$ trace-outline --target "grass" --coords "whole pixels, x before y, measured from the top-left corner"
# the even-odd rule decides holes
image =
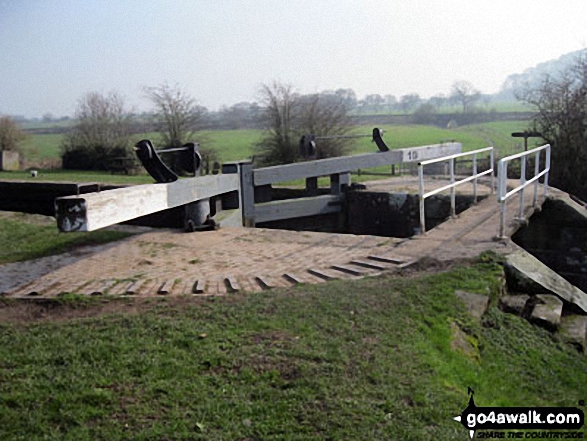
[[[231,131],[207,131],[202,133],[204,137],[209,139],[209,146],[213,148],[217,151],[220,158],[220,162],[225,162],[236,161],[248,158],[253,155],[253,146],[260,141],[263,132],[259,130],[235,130]]]
[[[285,440],[340,439],[462,440],[468,436],[462,426],[452,420],[467,404],[467,387],[475,388],[477,406],[574,406],[587,395],[587,359],[523,320],[491,308],[482,325],[472,320],[453,294],[456,289],[482,293],[496,292],[499,267],[493,263],[479,263],[444,273],[410,278],[382,277],[356,281],[335,282],[256,294],[207,299],[154,301],[150,304],[111,300],[111,313],[91,318],[59,319],[70,316],[74,305],[82,317],[98,306],[87,303],[75,306],[75,299],[47,311],[48,320],[0,324],[0,437],[7,440],[68,439],[139,439]],[[457,322],[479,349],[478,357],[471,357],[451,348],[451,325]]]
[[[259,130],[239,130],[209,131],[204,131],[198,132],[197,139],[203,145],[215,149],[219,157],[221,163],[241,160],[253,156],[253,147],[261,138],[263,132]],[[134,137],[137,141],[141,139],[150,139],[156,146],[160,136],[155,132],[139,134]]]
[[[40,162],[47,159],[57,159],[60,155],[60,146],[63,136],[62,134],[28,134],[26,138],[21,145],[22,149],[27,161],[34,162]]]
[[[477,149],[493,145],[499,157],[517,152],[523,148],[519,138],[512,138],[510,133],[527,129],[527,123],[520,121],[507,122],[507,121],[471,125],[449,130],[433,126],[415,125],[391,125],[379,127],[385,130],[384,140],[390,148],[395,149],[440,143],[444,141],[454,140],[463,144],[464,151]],[[206,131],[201,133],[201,143],[215,148],[222,163],[249,158],[255,153],[253,147],[260,139],[263,132],[256,130],[234,130],[232,131]],[[42,170],[38,179],[56,181],[65,180],[83,182],[94,181],[118,184],[135,183],[152,183],[152,179],[145,174],[129,176],[98,172],[83,172],[56,170]],[[40,163],[44,160],[55,160],[59,155],[59,143],[62,135],[53,134],[49,135],[31,135],[23,146],[29,161]],[[370,138],[357,138],[351,154],[367,153],[377,151]],[[31,179],[29,173],[24,172],[0,172],[0,179]],[[367,134],[371,132],[373,126],[363,126],[355,128],[354,133]],[[137,140],[141,138],[148,138],[156,142],[158,134],[147,133],[135,136]],[[385,167],[372,170],[389,172],[389,168]]]
[[[80,246],[101,244],[122,239],[129,236],[129,233],[107,230],[103,230],[87,233],[59,233],[54,222],[47,221],[37,222],[31,221],[32,216],[19,213],[0,217],[0,241],[3,245],[0,249],[0,264],[33,259],[61,253]]]
[[[522,121],[514,121],[512,122],[497,122],[469,125],[454,129],[445,129],[434,126],[414,125],[405,125],[397,126],[393,125],[380,127],[385,131],[383,138],[390,149],[395,149],[434,144],[453,140],[463,144],[463,151],[475,150],[493,145],[499,155],[503,156],[511,153],[519,143],[519,139],[510,137],[513,131],[522,131],[527,128],[527,123]],[[374,151],[373,142],[368,138],[358,140],[354,153],[365,153]],[[362,127],[356,131],[362,133],[368,133],[368,127]]]
[[[112,174],[112,173],[96,171],[83,171],[54,169],[55,170],[39,170],[38,177],[32,178],[29,171],[0,171],[0,180],[23,180],[32,182],[37,181],[64,182],[95,182],[117,184],[139,184],[154,183],[153,178],[146,174],[134,175]]]

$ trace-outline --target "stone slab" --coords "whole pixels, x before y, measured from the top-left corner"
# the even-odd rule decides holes
[[[538,294],[532,299],[538,303],[536,303],[529,317],[530,321],[551,331],[557,330],[561,322],[561,318],[563,307],[563,302],[556,296],[549,294]]]
[[[464,304],[467,310],[472,317],[478,320],[484,315],[488,307],[489,303],[489,297],[486,295],[471,293],[465,291],[457,290],[455,294]]]
[[[559,330],[559,334],[566,342],[571,344],[577,348],[581,353],[587,353],[587,316],[577,315],[569,315],[562,318]]]
[[[516,291],[531,294],[548,292],[553,293],[577,307],[582,311],[587,313],[587,294],[571,284],[530,254],[522,250],[520,250],[506,256],[506,262],[504,267],[509,288]]]
[[[499,305],[502,310],[507,313],[511,313],[520,316],[524,315],[526,305],[530,299],[530,296],[526,294],[521,294],[519,295],[507,295],[500,298]]]

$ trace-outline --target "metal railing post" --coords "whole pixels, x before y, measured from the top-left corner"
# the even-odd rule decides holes
[[[505,238],[505,223],[506,219],[505,212],[505,204],[508,198],[518,192],[520,192],[519,199],[519,208],[517,220],[524,221],[524,195],[525,187],[534,183],[533,205],[534,209],[538,203],[538,189],[539,179],[544,175],[544,193],[546,197],[548,193],[548,181],[550,169],[551,153],[551,146],[547,144],[541,147],[525,152],[509,156],[501,159],[498,163],[498,202],[502,204],[502,208],[500,226],[500,238]],[[507,167],[509,162],[516,159],[521,159],[520,174],[520,182],[517,187],[508,192],[507,187]],[[530,180],[526,179],[526,172],[527,162],[526,158],[532,155],[535,155],[535,160],[534,175]],[[540,155],[542,150],[546,150],[546,162],[544,170],[540,171]]]
[[[495,190],[495,174],[494,163],[495,159],[494,154],[494,150],[490,150],[490,168],[492,169],[491,176],[491,194],[494,194]]]
[[[495,172],[493,162],[493,147],[476,150],[471,152],[461,153],[444,157],[421,161],[418,165],[419,191],[420,198],[419,202],[420,208],[420,230],[425,233],[425,199],[429,197],[444,191],[450,190],[451,209],[451,218],[456,218],[456,186],[472,181],[474,185],[474,197],[476,203],[478,198],[478,178],[491,173],[491,183],[492,187],[491,191],[493,194],[495,185],[494,178]],[[424,179],[423,166],[439,162],[449,163],[450,175],[450,184],[437,188],[424,194]],[[456,159],[465,156],[473,156],[473,173],[469,177],[456,181]],[[483,152],[490,152],[491,156],[491,167],[486,171],[479,173],[478,170],[477,155]]]
[[[526,156],[522,156],[521,159],[520,183],[521,191],[520,189],[519,205],[518,220],[523,220],[524,208],[524,189],[525,191],[524,185],[526,181]]]
[[[474,178],[473,185],[474,203],[477,203],[477,177]],[[477,174],[477,154],[473,154],[473,175],[476,176]]]
[[[456,196],[454,184],[455,182],[455,159],[451,157],[450,162],[450,180],[451,186],[450,190],[451,206],[451,217],[454,219],[456,216]]]
[[[426,232],[425,223],[425,218],[424,189],[423,170],[423,166],[420,162],[418,165],[419,187],[419,205],[420,227],[420,234],[424,234]]]
[[[538,178],[535,182],[534,186],[533,207],[537,207],[538,197],[538,188],[539,182]],[[534,176],[536,176],[539,174],[540,156],[540,152],[539,150],[536,154],[535,159]]]
[[[549,171],[550,170],[551,162],[551,148],[549,145],[546,151],[546,162],[545,169]],[[549,173],[548,171],[545,175],[544,180],[544,196],[546,197],[548,194],[548,183]]]
[[[498,164],[498,202],[500,203],[501,207],[499,238],[504,238],[505,230],[505,216],[506,212],[505,199],[505,195],[507,175],[507,164],[501,159]]]

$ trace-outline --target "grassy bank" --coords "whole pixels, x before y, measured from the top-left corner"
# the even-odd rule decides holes
[[[274,440],[341,439],[462,440],[468,437],[464,428],[451,419],[467,406],[467,387],[475,388],[477,406],[575,405],[587,395],[587,358],[552,339],[549,334],[521,320],[492,308],[481,324],[471,320],[453,293],[458,289],[482,293],[497,290],[498,267],[489,261],[439,274],[407,278],[387,277],[333,283],[215,299],[171,299],[148,302],[123,300],[80,305],[71,303],[46,309],[42,320],[22,318],[0,323],[0,439],[47,439],[159,439]],[[468,355],[451,347],[451,329],[456,322],[465,331],[474,351]]]
[[[0,254],[0,264],[19,261],[29,260],[50,255],[59,254],[80,246],[102,244],[128,237],[128,233],[106,230],[101,230],[88,233],[59,233],[53,219],[22,214],[4,214],[0,215]]]

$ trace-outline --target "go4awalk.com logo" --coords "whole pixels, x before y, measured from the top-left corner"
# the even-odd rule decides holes
[[[584,414],[581,409],[574,407],[477,407],[474,400],[474,391],[469,388],[470,399],[467,407],[461,414],[453,419],[462,424],[469,431],[470,439],[474,437],[476,431],[480,431],[478,438],[535,439],[539,438],[560,439],[583,439],[584,432],[576,432],[584,426]],[[506,434],[506,430],[532,430],[535,432],[511,432]],[[563,430],[568,432],[556,432]],[[492,432],[497,430],[501,432]]]

